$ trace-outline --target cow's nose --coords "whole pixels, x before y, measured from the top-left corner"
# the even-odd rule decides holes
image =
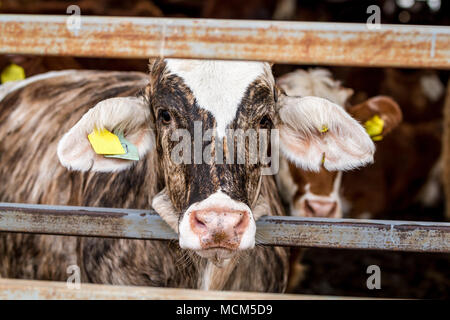
[[[306,216],[317,217],[326,217],[328,218],[333,217],[333,218],[337,217],[338,213],[338,206],[336,201],[330,200],[332,201],[322,200],[316,200],[306,199],[305,202],[305,207],[304,207],[306,214]]]
[[[248,226],[250,217],[248,212],[243,210],[229,210],[225,208],[205,208],[205,209],[193,211],[191,214],[191,227],[194,234],[198,235],[202,249],[221,248],[225,248],[234,250],[238,248],[240,244],[242,236]]]

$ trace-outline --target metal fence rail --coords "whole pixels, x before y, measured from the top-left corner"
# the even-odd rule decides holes
[[[369,30],[366,24],[267,21],[155,18],[105,17],[81,16],[80,28],[69,30],[67,26],[68,16],[32,15],[0,15],[0,53],[32,54],[135,58],[164,57],[261,60],[283,63],[320,64],[335,65],[450,68],[450,27],[429,26],[381,25],[381,29]]]
[[[224,291],[207,291],[188,289],[129,286],[107,285],[92,284],[82,283],[79,289],[74,289],[68,288],[66,282],[57,282],[9,279],[0,279],[0,300],[22,299],[29,300],[39,300],[46,299],[59,300],[63,299],[102,300],[121,300],[125,299],[132,300],[154,299],[159,300],[165,300],[169,299],[178,300],[201,300],[205,299],[216,300],[308,300],[331,300],[368,299],[366,298],[329,296],[306,295],[298,294],[285,294],[250,292]]]
[[[364,249],[429,252],[450,252],[450,223],[395,221],[371,220],[303,218],[289,217],[271,217],[267,216],[257,220],[257,243],[264,245]],[[141,239],[177,240],[178,236],[154,211],[144,210],[83,207],[55,206],[0,203],[0,231],[25,232],[48,234],[126,238]]]

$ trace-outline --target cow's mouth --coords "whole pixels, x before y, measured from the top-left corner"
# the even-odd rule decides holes
[[[212,262],[217,266],[221,267],[224,261],[233,257],[237,252],[236,250],[231,250],[226,248],[218,247],[214,247],[216,248],[211,248],[200,250],[196,250],[195,252],[200,256],[208,259]]]

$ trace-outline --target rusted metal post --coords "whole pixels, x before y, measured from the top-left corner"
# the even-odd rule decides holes
[[[154,18],[108,17],[81,16],[79,28],[73,25],[69,28],[67,23],[69,16],[35,15],[0,15],[0,53],[6,53],[95,57],[145,58],[154,57],[168,57],[214,59],[260,60],[281,63],[315,64],[361,66],[423,67],[438,68],[450,68],[450,27],[431,26],[381,25],[380,29],[369,30],[366,24],[233,20]]]
[[[450,223],[370,220],[308,218],[266,216],[261,218],[257,222],[257,230],[256,239],[258,244],[265,245],[335,248],[366,249],[429,252],[450,252]],[[88,236],[145,239],[177,240],[179,236],[152,210],[143,210],[100,208],[32,205],[0,203],[0,231],[37,233],[44,234]]]

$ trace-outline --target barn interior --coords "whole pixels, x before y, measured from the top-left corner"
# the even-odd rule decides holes
[[[443,141],[443,113],[445,101],[450,99],[450,85],[448,81],[450,74],[449,70],[308,65],[274,64],[274,76],[278,77],[298,69],[326,68],[343,86],[354,90],[348,102],[352,106],[378,95],[388,95],[398,103],[403,113],[403,125],[408,126],[406,137],[399,139],[400,133],[398,127],[376,147],[383,150],[389,159],[382,173],[355,196],[365,200],[368,207],[377,202],[384,202],[384,208],[372,219],[448,222],[450,218],[445,212],[445,196],[441,159]],[[82,15],[105,16],[202,18],[300,21],[366,23],[369,16],[366,9],[371,5],[377,5],[381,10],[381,24],[425,25],[450,26],[450,2],[441,0],[361,0],[246,0],[209,1],[195,0],[148,0],[126,1],[114,0],[1,0],[0,13],[15,14],[66,14],[67,7],[76,4],[81,10]],[[450,255],[443,253],[423,253],[338,249],[308,248],[303,257],[304,277],[292,291],[293,293],[335,296],[444,299],[450,298]],[[136,71],[147,72],[148,59],[136,59],[83,58],[63,56],[26,56],[25,55],[0,55],[0,72],[2,76],[2,83],[54,70],[77,69]],[[367,274],[366,269],[370,265],[378,265],[382,273],[382,288],[377,290],[369,290],[366,285]],[[434,128],[421,135],[422,128],[428,126]],[[11,65],[21,67],[12,72]],[[386,195],[381,199],[375,195]]]

